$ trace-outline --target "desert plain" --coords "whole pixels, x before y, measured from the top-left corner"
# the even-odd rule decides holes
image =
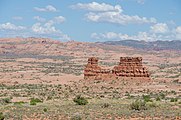
[[[118,45],[112,45],[101,43],[82,42],[72,41],[63,42],[46,38],[33,38],[35,37],[23,38],[17,37],[15,38],[0,38],[0,115],[0,119],[11,120],[92,120],[121,120],[125,119],[138,120],[145,120],[149,119],[160,120],[168,120],[181,119],[181,51],[173,49],[156,50],[154,49],[144,49]],[[99,57],[99,65],[111,69],[118,64],[120,57],[129,57],[143,57],[143,65],[147,67],[150,74],[150,79],[149,81],[144,78],[123,77],[118,80],[84,80],[84,69],[89,57]],[[89,102],[85,105],[77,105],[74,100],[77,96],[80,96]],[[33,99],[37,102],[32,102]]]

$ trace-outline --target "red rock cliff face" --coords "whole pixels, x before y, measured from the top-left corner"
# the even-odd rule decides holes
[[[119,65],[114,67],[112,71],[114,75],[115,73],[116,75],[117,76],[132,77],[149,77],[149,75],[148,70],[144,67],[142,65],[142,58],[140,57],[120,57],[120,61]]]
[[[147,69],[146,68],[142,66],[142,58],[140,57],[120,57],[120,61],[119,65],[115,66],[112,70],[107,69],[103,69],[99,66],[98,65],[98,58],[94,57],[92,57],[88,59],[88,63],[85,67],[84,72],[84,79],[114,79],[118,79],[122,77],[148,77],[150,76]]]
[[[86,79],[90,78],[91,79],[95,79],[95,78],[101,71],[101,67],[98,66],[98,58],[92,57],[88,59],[88,63],[85,68],[84,71],[84,78]]]

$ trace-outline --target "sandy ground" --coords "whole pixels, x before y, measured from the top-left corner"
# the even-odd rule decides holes
[[[123,46],[107,45],[93,43],[79,42],[74,41],[64,42],[57,41],[48,39],[38,38],[25,38],[27,39],[19,38],[4,38],[6,39],[1,38],[0,51],[2,52],[0,55],[0,83],[7,84],[63,84],[67,84],[72,83],[69,81],[76,81],[83,80],[83,71],[84,67],[87,63],[87,58],[94,56],[99,58],[99,64],[105,68],[112,68],[119,63],[119,58],[124,56],[141,57],[143,58],[143,65],[147,67],[151,74],[152,84],[146,88],[161,90],[166,89],[175,90],[179,91],[179,88],[173,84],[173,81],[181,82],[181,51],[167,50],[157,51],[151,50],[147,51]],[[142,87],[145,89],[145,86]]]
[[[8,86],[25,85],[25,87],[21,86],[23,89],[18,91],[14,91],[14,89],[0,90],[8,95],[12,95],[19,93],[19,96],[15,96],[12,98],[12,102],[18,102],[20,101],[29,102],[29,98],[30,98],[38,92],[38,96],[45,97],[42,93],[48,96],[48,92],[53,94],[55,91],[58,97],[66,97],[70,91],[69,97],[72,99],[77,94],[83,93],[89,97],[102,95],[106,98],[112,98],[114,94],[113,93],[119,97],[124,97],[127,92],[132,95],[138,95],[149,93],[158,93],[162,92],[167,93],[175,92],[177,96],[181,95],[181,51],[168,50],[160,51],[156,51],[152,50],[148,51],[121,46],[106,45],[91,43],[71,41],[67,42],[63,42],[40,38],[13,38],[15,39],[5,38],[7,39],[0,38],[0,84],[5,84]],[[83,73],[84,67],[87,63],[87,59],[93,56],[99,58],[99,64],[106,68],[111,68],[119,63],[119,58],[127,56],[134,57],[143,57],[143,65],[146,66],[151,74],[150,80],[143,78],[122,78],[116,81],[95,81],[91,80],[85,82]],[[47,89],[43,91],[32,91],[31,96],[29,94],[25,97],[21,97],[25,92],[30,84],[37,85],[46,85]],[[153,119],[151,118],[147,118],[130,117],[129,120]],[[62,87],[63,91],[59,90],[58,85],[65,86]],[[55,85],[52,89],[51,85]],[[26,120],[31,119],[27,117]],[[51,96],[56,98],[57,96]],[[8,90],[10,91],[8,94]],[[71,92],[73,89],[73,93]]]

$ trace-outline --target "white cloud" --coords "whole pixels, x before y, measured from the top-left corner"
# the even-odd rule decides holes
[[[66,19],[62,16],[56,16],[58,17],[54,17],[54,22],[58,23],[62,23],[65,22]]]
[[[15,20],[22,20],[24,18],[19,16],[13,16],[15,17],[11,17]]]
[[[156,33],[166,33],[170,30],[169,29],[166,23],[158,23],[150,27],[151,31],[151,32]]]
[[[0,30],[23,30],[27,28],[23,26],[17,26],[9,22],[2,24],[0,24]]]
[[[41,23],[35,23],[32,27],[32,31],[38,34],[49,34],[57,32],[57,30],[55,29],[56,28],[50,25],[46,25],[42,26]]]
[[[31,29],[32,33],[30,33],[34,36],[39,37],[47,37],[54,38],[62,40],[70,40],[70,37],[67,35],[63,33],[61,32],[63,31],[61,31],[55,27],[55,25],[63,23],[66,19],[62,16],[57,16],[49,20],[47,20],[44,18],[38,17],[40,16],[36,16],[33,18],[37,20],[40,21],[32,25]]]
[[[174,36],[173,34],[169,35],[164,35],[164,36],[160,34],[151,33],[147,32],[138,32],[138,34],[136,35],[131,35],[119,33],[111,32],[107,32],[103,33],[93,33],[91,34],[91,38],[99,41],[102,40],[102,41],[117,40],[140,40],[149,41],[164,40],[173,40]]]
[[[130,15],[123,14],[122,11],[123,11],[120,5],[117,5],[113,6],[109,4],[101,3],[102,4],[95,2],[91,2],[93,3],[89,3],[85,4],[79,3],[75,5],[72,6],[72,8],[81,9],[89,11],[92,11],[85,15],[87,19],[87,20],[95,22],[105,22],[117,24],[123,25],[130,24],[135,24],[152,23],[156,23],[156,19],[155,18],[151,18],[141,17],[137,15],[130,16]]]
[[[62,23],[62,17],[59,16],[54,18],[53,19],[46,22],[41,23],[39,22],[36,23],[31,26],[33,27],[29,27],[19,26],[15,25],[9,22],[1,24],[0,25],[0,37],[14,37],[18,36],[25,37],[44,37],[57,39],[64,40],[70,40],[70,37],[67,35],[63,33],[62,32],[61,30],[57,29],[54,25]]]
[[[62,40],[70,40],[70,37],[67,35],[63,33],[61,32],[63,31],[61,31],[55,27],[55,25],[60,24],[64,22],[65,22],[66,19],[62,16],[57,16],[49,20],[46,20],[46,19],[39,16],[34,16],[34,20],[35,19],[40,22],[38,22],[32,25],[31,30],[31,32],[32,36],[41,37],[47,37],[54,38]]]
[[[98,4],[100,3],[94,2],[90,3],[88,3],[82,4],[84,3],[79,3],[75,5],[72,5],[71,8],[76,9],[81,9],[91,11],[98,12],[113,11],[122,12],[121,6],[119,5],[114,6],[104,3]]]
[[[124,25],[132,23],[132,24],[136,24],[151,23],[156,23],[156,19],[155,18],[151,18],[149,19],[145,17],[140,17],[136,15],[135,16],[131,16],[123,14],[121,14],[118,12],[109,12],[95,13],[91,13],[93,12],[86,14],[87,19],[94,22],[105,22],[117,24]]]
[[[136,3],[143,4],[145,3],[145,0],[135,0],[138,2]]]
[[[103,39],[101,40],[114,40],[119,39],[124,40],[131,39],[131,37],[126,34],[117,33],[113,32],[107,32],[105,33],[98,33],[100,34],[96,33],[92,33],[91,36],[91,38],[99,40]]]
[[[56,16],[58,17],[54,17],[54,18],[50,20],[45,23],[45,26],[51,26],[55,24],[60,24],[64,22],[65,20],[66,19],[62,16]]]
[[[175,29],[176,39],[181,39],[181,26],[179,26]]]
[[[32,29],[32,32],[37,36],[41,36],[45,37],[44,36],[52,37],[56,38],[55,37],[62,40],[70,40],[70,37],[68,35],[64,34],[59,30],[55,28],[56,27],[52,25],[55,25],[49,21],[50,22],[44,23],[46,24],[36,23],[34,24],[31,29]]]
[[[62,16],[56,16],[58,17],[54,17],[54,18],[49,20],[47,23],[48,24],[59,24],[65,22],[66,19]],[[35,16],[32,18],[40,22],[45,22],[46,20],[46,19],[39,16]]]
[[[104,40],[102,41],[109,40],[123,40],[132,39],[134,38],[126,34],[111,32],[106,32],[104,33],[98,33],[100,34],[96,33],[93,33],[91,34],[91,38],[98,40]]]
[[[45,22],[46,20],[46,19],[39,16],[35,16],[32,18],[40,22]]]
[[[54,6],[50,5],[48,5],[44,8],[35,7],[34,9],[37,11],[42,12],[57,12],[57,10]]]
[[[138,40],[153,41],[154,41],[158,39],[156,35],[154,34],[150,34],[146,32],[139,32],[138,35],[132,37],[135,39]]]

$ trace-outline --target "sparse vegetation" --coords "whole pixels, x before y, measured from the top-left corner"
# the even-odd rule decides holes
[[[156,101],[161,101],[160,97],[158,95],[156,98]]]
[[[44,108],[43,111],[46,112],[49,110],[46,108]]]
[[[147,102],[152,102],[150,95],[144,95],[142,96],[144,101]]]
[[[0,120],[4,120],[5,118],[5,117],[1,111],[0,113]]]
[[[2,98],[0,101],[1,104],[7,104],[11,103],[11,98],[7,97],[8,98]]]
[[[76,96],[73,100],[76,104],[80,105],[84,105],[88,104],[88,100],[80,95]]]
[[[100,107],[105,108],[107,108],[111,105],[109,103],[105,103]]]
[[[165,94],[161,92],[159,95],[161,99],[164,99],[165,98]]]
[[[93,46],[97,49],[106,53],[104,57],[101,52],[95,52],[91,45],[89,50],[80,48],[76,42],[76,47],[71,47],[76,51],[80,51],[81,57],[77,57],[78,53],[69,54],[69,43],[64,43],[58,44],[52,44],[50,47],[48,43],[42,45],[43,50],[40,54],[38,50],[31,53],[24,54],[23,50],[21,55],[12,54],[0,55],[1,61],[0,78],[3,82],[6,78],[7,81],[0,85],[0,112],[3,119],[11,119],[13,118],[18,120],[25,119],[60,119],[65,120],[69,119],[73,120],[96,119],[100,120],[103,119],[130,119],[132,116],[145,119],[151,117],[151,119],[162,117],[161,119],[175,119],[175,116],[180,116],[181,111],[180,107],[181,103],[180,99],[180,84],[181,62],[174,63],[174,59],[181,56],[177,53],[169,53],[158,51],[160,52],[136,50],[106,46]],[[104,81],[106,80],[84,81],[82,76],[79,76],[83,73],[84,65],[86,64],[88,55],[98,56],[102,59],[99,64],[112,67],[113,65],[117,65],[116,60],[115,56],[120,55],[120,50],[122,54],[131,55],[139,54],[144,56],[144,63],[149,67],[152,74],[151,76],[154,83],[150,82],[147,83],[137,82],[133,77],[129,83],[126,78],[120,80]],[[66,78],[67,74],[71,75],[76,78],[68,84],[62,84],[63,77]],[[149,62],[148,58],[150,54],[159,60]],[[30,46],[32,44],[36,46],[37,42],[36,41],[31,43],[26,41]],[[167,56],[169,62],[161,63]],[[44,48],[49,49],[48,51],[44,51]],[[55,47],[57,51],[52,51]],[[29,103],[23,102],[31,100]],[[60,51],[61,55],[57,53]],[[79,83],[75,81],[80,80]],[[25,45],[24,41],[22,45]],[[74,43],[70,44],[74,46]],[[83,96],[79,96],[80,93]],[[9,97],[11,95],[13,99]]]
[[[146,104],[150,107],[158,107],[158,105],[154,102],[149,102]]]
[[[130,104],[131,109],[134,110],[138,110],[138,111],[142,110],[146,110],[147,109],[146,104],[146,102],[142,100],[139,99],[135,101]]]
[[[31,98],[30,101],[30,105],[36,105],[37,103],[41,103],[42,101],[40,99],[36,98]]]
[[[26,103],[24,101],[20,101],[18,102],[14,102],[15,105],[21,105]]]
[[[72,116],[70,120],[82,120],[82,118],[80,114],[78,113],[76,113],[76,114]]]
[[[178,98],[172,98],[171,97],[170,102],[177,102],[178,100]]]

